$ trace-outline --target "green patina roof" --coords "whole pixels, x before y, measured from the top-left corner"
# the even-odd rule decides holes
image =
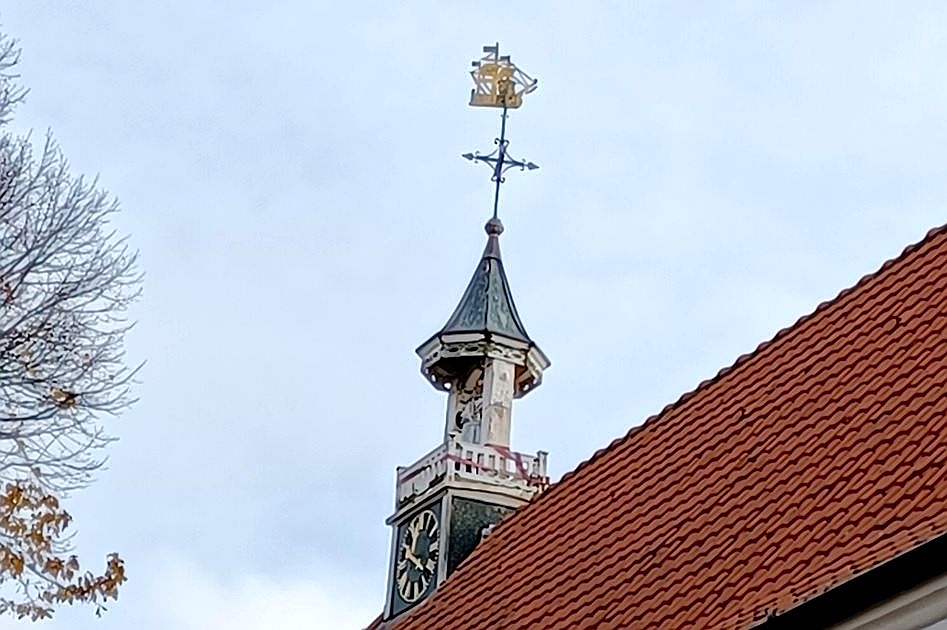
[[[516,310],[501,258],[498,239],[503,230],[502,223],[497,219],[492,219],[486,226],[488,241],[479,264],[459,304],[439,334],[470,332],[477,332],[498,334],[528,343],[532,343]]]

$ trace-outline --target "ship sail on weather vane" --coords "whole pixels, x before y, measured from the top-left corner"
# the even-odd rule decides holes
[[[493,219],[498,219],[498,207],[500,186],[505,180],[504,175],[509,169],[534,170],[540,168],[536,163],[515,159],[507,153],[508,141],[505,135],[508,109],[517,109],[522,105],[523,97],[537,89],[537,80],[530,77],[511,62],[509,55],[500,56],[498,43],[492,46],[483,46],[483,52],[487,54],[479,60],[472,62],[473,68],[471,73],[475,86],[471,92],[470,105],[476,107],[502,108],[500,137],[495,139],[496,149],[488,154],[482,156],[479,152],[463,154],[463,158],[488,165],[492,172],[491,179],[495,184]]]

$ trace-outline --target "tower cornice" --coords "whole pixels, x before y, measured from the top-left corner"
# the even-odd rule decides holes
[[[491,218],[484,227],[488,237],[483,254],[460,301],[445,325],[415,350],[422,360],[421,371],[436,388],[447,391],[455,381],[469,370],[470,360],[486,357],[508,360],[518,366],[514,391],[515,397],[519,397],[542,383],[542,372],[551,365],[549,359],[527,333],[515,305],[500,253],[499,237],[504,227],[498,218]]]

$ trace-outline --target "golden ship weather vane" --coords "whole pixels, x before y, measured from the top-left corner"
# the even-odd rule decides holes
[[[511,62],[509,55],[500,56],[498,43],[492,46],[483,46],[483,52],[487,54],[479,60],[472,62],[473,69],[471,73],[475,86],[471,92],[470,105],[476,107],[502,108],[500,137],[495,139],[496,149],[487,155],[482,155],[478,152],[462,154],[467,160],[487,164],[492,170],[491,181],[495,182],[493,219],[498,220],[498,205],[500,185],[505,181],[504,175],[509,169],[534,170],[540,168],[536,163],[515,159],[506,152],[509,144],[505,134],[508,109],[518,109],[522,104],[524,96],[534,91],[537,86],[537,80],[530,77]]]

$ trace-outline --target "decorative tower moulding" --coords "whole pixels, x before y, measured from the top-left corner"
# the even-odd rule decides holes
[[[462,157],[488,165],[494,185],[493,215],[486,224],[487,246],[459,303],[443,327],[417,348],[423,376],[438,389],[449,393],[442,442],[410,466],[397,468],[394,514],[387,521],[393,531],[384,619],[390,620],[411,609],[434,592],[502,516],[525,503],[548,485],[547,453],[539,450],[534,456],[510,449],[512,403],[539,385],[550,361],[528,334],[515,305],[501,257],[499,239],[504,229],[498,215],[500,186],[508,169],[535,170],[538,165],[513,158],[507,153],[506,125],[508,110],[522,106],[523,96],[535,90],[537,83],[513,64],[508,56],[499,56],[499,45],[484,47],[485,57],[474,63],[471,106],[501,108],[501,127],[494,151],[488,155],[466,154]]]

